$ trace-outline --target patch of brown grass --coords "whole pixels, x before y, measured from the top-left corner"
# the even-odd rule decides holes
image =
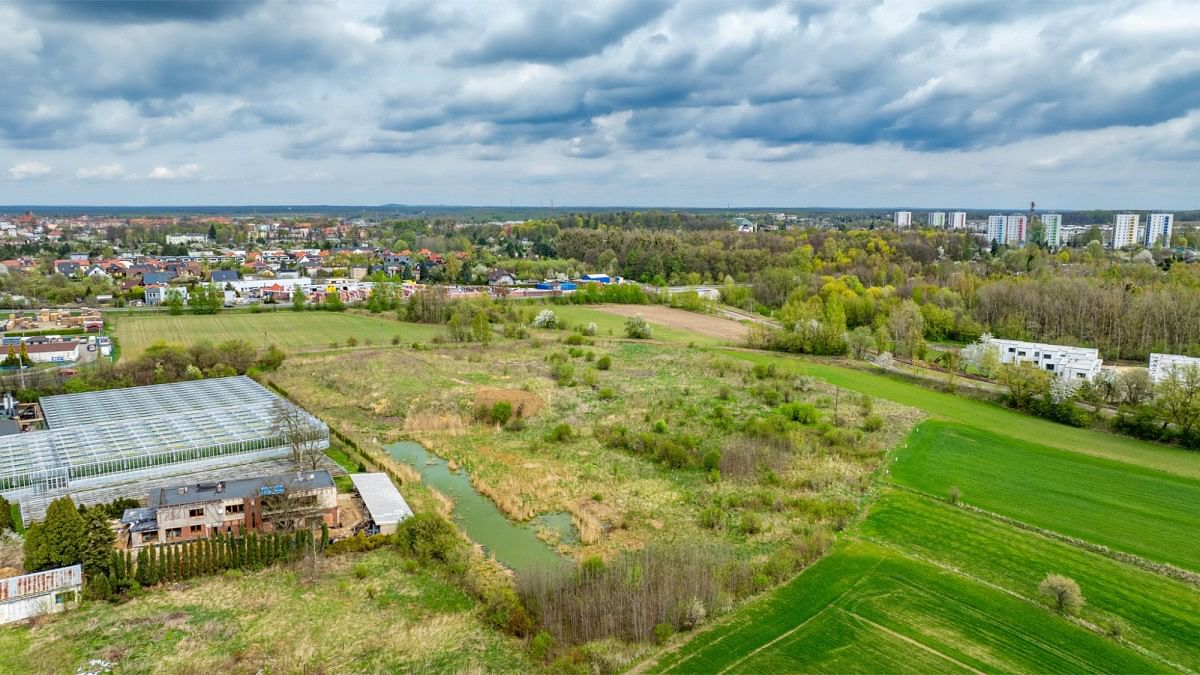
[[[420,433],[437,432],[455,435],[462,434],[466,428],[466,423],[461,415],[454,413],[440,413],[432,411],[419,411],[408,414],[405,419],[404,431],[411,433]]]
[[[530,392],[516,389],[495,388],[479,389],[475,394],[473,409],[477,411],[490,411],[496,402],[508,402],[512,407],[514,416],[522,418],[533,418],[545,406],[545,402],[538,396]]]

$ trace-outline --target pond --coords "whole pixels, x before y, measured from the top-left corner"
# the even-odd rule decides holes
[[[528,523],[515,523],[507,518],[490,499],[478,493],[473,487],[465,470],[451,471],[446,461],[430,452],[417,442],[404,441],[385,446],[391,457],[413,466],[421,474],[423,482],[453,500],[453,519],[473,541],[481,545],[486,553],[495,556],[500,562],[517,572],[539,567],[549,567],[565,563],[566,558],[536,536],[537,530],[554,530],[563,543],[574,543],[578,541],[578,535],[568,513],[554,513],[538,515]]]

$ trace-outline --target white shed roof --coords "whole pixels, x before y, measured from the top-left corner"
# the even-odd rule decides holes
[[[414,514],[389,477],[383,473],[350,474],[350,479],[361,496],[372,519],[377,526],[392,525],[410,517]]]

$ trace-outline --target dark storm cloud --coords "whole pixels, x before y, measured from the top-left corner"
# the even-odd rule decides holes
[[[27,11],[50,18],[93,23],[152,23],[172,21],[197,22],[213,21],[240,16],[262,3],[258,0],[38,0],[21,4]]]

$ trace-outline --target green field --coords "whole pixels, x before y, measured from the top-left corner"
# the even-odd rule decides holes
[[[954,568],[989,583],[997,584],[1028,598],[1037,598],[1037,584],[1049,573],[1063,574],[1077,581],[1087,601],[1081,616],[1102,627],[1115,618],[1124,623],[1123,638],[1189,670],[1200,669],[1200,589],[1100,556],[921,496],[888,490],[872,510],[861,531],[863,537]]]
[[[1196,535],[1200,508],[1200,481],[1013,439],[963,425],[931,421],[918,426],[888,464],[892,481],[941,497],[947,495],[951,486],[960,488],[963,502],[1038,526],[1162,562],[1200,571],[1200,538]]]
[[[438,326],[401,322],[381,317],[372,317],[353,314],[311,311],[305,312],[278,311],[257,313],[243,312],[229,312],[210,316],[147,314],[121,316],[115,320],[115,334],[120,344],[123,356],[133,358],[155,341],[189,344],[205,340],[215,343],[232,339],[246,340],[260,347],[276,344],[288,351],[304,351],[344,342],[352,336],[363,346],[369,341],[376,345],[390,344],[393,338],[399,336],[402,343],[425,342],[444,331]]]
[[[1182,476],[1200,479],[1200,453],[1086,429],[1076,428],[1009,410],[996,404],[934,390],[887,376],[839,366],[827,361],[748,351],[724,350],[727,355],[757,363],[772,363],[795,368],[836,385],[914,407],[950,421],[966,424],[1021,440],[1071,451],[1155,468]]]
[[[898,553],[869,543],[855,542],[845,545],[771,595],[744,608],[733,618],[661,657],[650,669],[660,672],[907,672],[1037,672],[1122,673],[1167,671],[1166,667],[1016,597]]]

